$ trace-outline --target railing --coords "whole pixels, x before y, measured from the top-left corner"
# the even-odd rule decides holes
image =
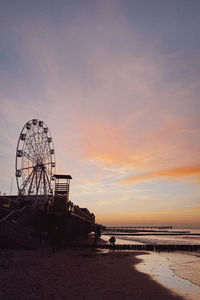
[[[22,208],[17,210],[17,209],[12,210],[8,215],[1,220],[0,219],[0,223],[13,218],[15,214],[17,216],[20,214],[24,212],[24,210],[26,210],[29,206],[28,204]]]
[[[69,191],[69,184],[65,183],[56,183],[55,186],[55,195],[60,194],[65,194],[67,195]]]
[[[80,208],[76,205],[74,205],[70,200],[67,205],[67,207],[68,211],[72,214],[71,215],[77,216],[81,218],[90,222],[94,223],[95,219],[93,218],[95,218],[93,214],[88,214],[86,213]]]

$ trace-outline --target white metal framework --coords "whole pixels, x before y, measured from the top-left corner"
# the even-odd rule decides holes
[[[45,196],[49,196],[53,194],[52,182],[53,178],[53,173],[52,169],[55,168],[55,152],[53,143],[51,135],[48,128],[44,122],[36,119],[32,119],[26,123],[22,129],[18,140],[16,152],[16,178],[18,190],[19,195]]]

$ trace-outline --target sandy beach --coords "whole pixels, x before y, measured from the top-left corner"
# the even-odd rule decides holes
[[[49,247],[44,249],[30,250],[1,250],[0,259],[0,280],[1,284],[0,295],[1,300],[27,299],[31,300],[42,299],[46,300],[75,299],[118,299],[182,299],[181,297],[174,295],[168,290],[151,279],[148,275],[138,272],[134,267],[140,260],[135,256],[141,253],[135,252],[117,252],[99,253],[94,250],[77,248],[65,249],[59,253],[53,253]]]

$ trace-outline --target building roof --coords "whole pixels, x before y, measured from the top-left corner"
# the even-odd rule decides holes
[[[62,179],[72,179],[71,175],[55,174],[53,175],[55,178]]]

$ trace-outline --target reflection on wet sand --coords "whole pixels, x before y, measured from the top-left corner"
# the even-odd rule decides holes
[[[200,274],[200,258],[196,256],[192,255],[188,255],[181,253],[163,253],[151,253],[148,255],[140,255],[137,257],[143,261],[137,265],[136,268],[139,271],[151,275],[153,279],[159,282],[166,287],[182,296],[186,299],[195,300],[199,298],[200,292],[200,282],[197,274]]]

